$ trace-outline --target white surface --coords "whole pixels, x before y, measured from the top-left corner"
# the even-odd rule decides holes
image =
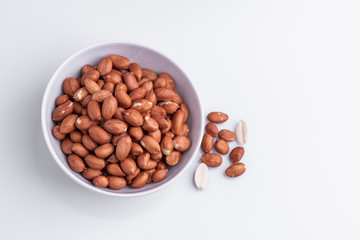
[[[358,30],[360,3],[356,1],[313,0],[309,1],[223,1],[219,2],[181,1],[176,4],[172,1],[63,1],[56,3],[45,1],[7,1],[2,4],[0,18],[2,32],[0,62],[2,73],[0,101],[1,123],[0,225],[2,238],[7,239],[128,239],[186,239],[198,237],[209,239],[359,239],[360,198],[359,194],[360,98],[359,91],[360,35]],[[230,121],[225,126],[232,129],[240,118],[245,120],[250,131],[243,161],[247,166],[247,172],[239,179],[226,179],[223,172],[229,164],[226,157],[222,166],[209,171],[209,185],[205,191],[197,191],[193,183],[193,173],[197,163],[172,185],[151,195],[130,199],[113,198],[90,192],[76,184],[61,171],[52,159],[45,145],[40,128],[40,105],[43,91],[51,75],[64,60],[80,48],[105,40],[117,40],[142,44],[158,50],[174,60],[192,79],[201,96],[205,111],[222,110],[230,115]]]

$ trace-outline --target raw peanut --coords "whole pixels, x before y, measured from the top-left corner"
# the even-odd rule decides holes
[[[105,120],[111,119],[115,113],[116,110],[118,106],[118,103],[116,98],[112,96],[110,96],[104,100],[102,107],[102,115]]]
[[[112,83],[116,85],[117,84],[122,82],[122,78],[121,74],[120,74],[116,72],[111,72],[103,76],[104,79],[106,83]]]
[[[76,102],[81,102],[88,94],[89,96],[89,93],[85,87],[81,87],[83,88],[80,88],[74,93],[73,98]]]
[[[143,136],[143,131],[141,127],[130,127],[127,132],[129,135],[129,136],[133,138],[137,141],[139,141]]]
[[[96,142],[94,142],[90,136],[91,135],[85,134],[82,137],[82,144],[90,151],[94,151],[98,145]]]
[[[115,190],[119,190],[125,187],[126,185],[126,180],[123,178],[121,177],[111,176],[106,177],[108,178],[108,187],[111,189]]]
[[[116,146],[116,150],[115,154],[117,159],[121,161],[125,159],[131,151],[132,141],[129,135],[125,134],[119,138],[119,139]]]
[[[137,167],[135,161],[131,158],[128,158],[124,159],[124,160],[120,162],[121,169],[125,174],[130,175],[134,175],[137,169]]]
[[[103,76],[111,72],[113,65],[113,64],[110,58],[108,57],[106,57],[102,59],[99,63],[97,67],[98,71],[99,71],[101,76]]]
[[[119,120],[124,121],[122,114],[122,113],[125,109],[121,107],[118,107],[115,112],[114,117],[114,118]]]
[[[182,110],[177,110],[173,116],[172,119],[172,128],[175,135],[179,135],[181,133],[183,126],[184,122],[185,114]]]
[[[163,118],[165,119],[160,119],[158,122],[160,130],[161,129],[169,129],[163,133],[163,134],[167,132],[167,131],[171,129],[172,125],[172,121],[168,118]]]
[[[133,126],[140,126],[142,125],[144,120],[142,115],[141,114],[141,113],[133,109],[129,109],[124,111],[123,112],[123,117],[125,121],[129,124]]]
[[[92,65],[88,64],[86,65],[84,65],[81,70],[81,74],[84,75],[84,73],[90,70],[93,70],[94,68]]]
[[[162,169],[166,169],[166,166],[164,162],[163,161],[159,161],[157,164],[156,168],[157,170]]]
[[[84,135],[79,131],[75,130],[68,135],[70,135],[70,139],[75,143],[81,143],[82,139],[82,135]]]
[[[70,78],[65,79],[62,85],[62,86],[64,93],[70,97],[73,97],[74,93],[80,88],[80,84],[78,80],[70,77]]]
[[[124,122],[120,120],[116,119],[110,119],[106,121],[105,121],[103,125],[104,129],[108,132],[112,134],[117,135],[124,133],[127,131],[128,125]]]
[[[74,143],[72,147],[72,152],[73,152],[79,156],[83,158],[90,153],[89,152],[86,148],[85,148],[83,144],[79,143]]]
[[[108,82],[106,83],[105,83],[102,89],[105,90],[109,91],[111,94],[115,94],[114,93],[115,86],[114,83]]]
[[[142,154],[143,153],[143,149],[142,148],[138,143],[132,142],[130,153],[134,156],[137,156]]]
[[[76,115],[80,115],[82,114],[82,110],[85,108],[79,103],[77,102],[72,103],[74,104],[74,108],[73,113],[75,113]]]
[[[157,102],[157,99],[155,94],[153,90],[151,90],[153,89],[149,90],[145,96],[145,99],[152,103],[152,106],[155,106]]]
[[[222,123],[228,120],[228,115],[224,113],[220,112],[212,112],[208,114],[207,118],[210,122],[217,123]]]
[[[135,177],[130,186],[134,188],[138,188],[143,187],[146,183],[149,177],[148,173],[144,172],[142,172],[137,176]]]
[[[191,144],[191,142],[187,137],[183,136],[177,136],[173,139],[174,145],[174,147],[177,151],[182,152],[186,151],[190,148]]]
[[[133,91],[135,89],[139,87],[138,83],[135,77],[132,73],[128,72],[124,72],[122,75],[124,82],[126,85],[129,91]]]
[[[119,161],[116,157],[114,153],[110,155],[106,160],[107,162],[112,163],[118,163]]]
[[[91,180],[96,177],[101,175],[103,173],[99,170],[97,170],[90,168],[86,168],[82,173],[82,175],[85,179],[90,180]]]
[[[158,182],[162,181],[165,178],[168,171],[168,169],[158,169],[160,170],[156,170],[152,175],[152,181],[154,182]]]
[[[175,92],[175,95],[173,99],[171,100],[174,102],[180,105],[181,104],[184,102],[182,98],[179,94]]]
[[[237,147],[233,149],[230,154],[229,157],[232,163],[236,163],[240,161],[242,158],[244,154],[244,148],[242,147]]]
[[[133,101],[133,103],[131,104],[131,108],[136,110],[141,113],[144,113],[148,111],[152,108],[153,104],[149,100],[145,99],[140,99]]]
[[[77,128],[82,131],[86,131],[92,126],[96,125],[96,122],[92,121],[89,117],[90,116],[81,116],[78,118],[77,119],[75,123],[76,127]]]
[[[204,163],[209,167],[217,167],[221,165],[222,163],[222,159],[220,155],[216,153],[206,153],[200,157],[200,160]]]
[[[179,107],[180,106],[176,103],[169,101],[165,101],[167,102],[160,102],[158,105],[164,108],[167,114],[170,115],[176,112]]]
[[[100,72],[94,69],[90,70],[84,73],[82,77],[82,79],[84,82],[87,78],[88,79],[92,80],[96,82],[98,81],[100,76]]]
[[[94,121],[100,121],[101,119],[101,111],[99,103],[97,101],[91,100],[88,105],[87,109],[89,118]]]
[[[131,105],[131,99],[127,93],[119,88],[116,87],[115,90],[115,98],[117,99],[119,106],[126,108],[130,107]]]
[[[135,63],[131,63],[129,68],[130,72],[134,74],[134,75],[138,82],[139,81],[140,81],[142,77],[142,70],[140,66],[141,65],[139,65]]]
[[[159,130],[155,130],[157,131],[149,132],[148,135],[152,137],[159,143],[160,143],[161,139],[161,131]]]
[[[144,98],[147,92],[146,89],[142,88],[143,87],[139,87],[135,89],[129,94],[129,96],[131,99],[133,101]]]
[[[83,161],[80,157],[75,154],[70,154],[67,159],[68,164],[72,171],[73,170],[75,172],[83,172],[86,168],[86,167]]]
[[[75,123],[77,119],[79,116],[75,114],[69,114],[61,123],[60,128],[60,132],[66,134],[71,132],[75,130],[76,128]]]
[[[236,137],[235,133],[229,130],[224,129],[220,131],[218,135],[220,136],[218,137],[228,142],[232,141],[236,139]]]
[[[73,102],[69,100],[69,101],[66,102],[62,104],[55,108],[55,109],[52,113],[52,120],[57,122],[62,120],[73,112],[74,108]]]
[[[97,176],[93,179],[93,183],[96,187],[103,188],[107,187],[109,183],[108,180],[108,178],[104,176]]]
[[[165,88],[157,88],[153,90],[156,96],[158,101],[173,101],[175,98],[177,94],[176,92],[171,89]]]
[[[85,161],[87,165],[91,168],[95,169],[96,170],[100,170],[104,168],[105,166],[105,160],[97,157],[96,156],[92,154],[88,154],[85,158]]]
[[[237,141],[241,144],[246,144],[247,140],[247,130],[246,123],[242,120],[241,119],[237,125],[235,133],[236,132]]]
[[[165,159],[166,163],[170,166],[172,166],[176,165],[179,161],[181,157],[181,153],[177,151],[172,151],[170,154],[165,157]]]
[[[244,164],[242,163],[236,163],[227,168],[225,172],[228,177],[237,177],[241,175],[245,172],[246,169]]]
[[[69,96],[64,94],[65,95],[60,95],[60,96],[56,98],[55,102],[56,106],[58,106],[68,101],[69,100]]]
[[[53,129],[52,132],[54,137],[60,140],[61,140],[65,139],[66,135],[66,134],[60,132],[60,125],[56,125]]]
[[[148,69],[142,69],[142,76],[143,78],[147,78],[151,80],[155,80],[157,78],[157,74],[153,71]]]
[[[204,153],[207,153],[211,151],[213,144],[214,140],[212,136],[210,134],[206,133],[205,133],[202,139],[201,147]]]
[[[122,75],[122,73],[123,71],[127,71],[128,70],[118,70],[114,68],[110,71],[113,72],[117,73],[121,75]]]
[[[144,82],[139,82],[139,86],[143,88],[148,92],[153,89],[153,82],[149,80],[148,80]]]
[[[140,168],[138,168],[134,171],[136,172],[132,175],[128,175],[126,176],[127,184],[131,184],[134,178],[139,175],[141,171]]]
[[[167,82],[167,86],[166,87],[171,89],[174,90],[175,88],[175,82],[171,76],[167,73],[161,73],[160,72],[159,77],[164,78],[165,78]]]
[[[152,177],[153,173],[157,170],[155,169],[150,169],[152,170],[147,170],[144,172],[148,173],[149,177],[146,183],[151,183],[152,181]]]
[[[108,164],[106,167],[106,171],[110,174],[114,176],[116,176],[120,177],[125,176],[125,173],[121,170],[120,165],[116,163],[111,163],[113,164]]]
[[[184,122],[187,122],[189,114],[189,111],[187,107],[184,103],[181,103],[180,106],[180,110],[184,111],[185,115],[184,120]]]
[[[110,55],[109,57],[111,60],[115,69],[122,70],[128,69],[130,65],[130,60],[128,58],[118,55]]]
[[[214,147],[217,152],[221,154],[227,154],[229,151],[229,146],[227,142],[225,140],[221,139],[217,139],[214,144]]]
[[[94,81],[89,79],[85,79],[87,80],[84,80],[84,83],[87,90],[90,94],[95,94],[93,93],[97,92],[101,90],[101,87]]]
[[[150,159],[155,161],[156,163],[161,160],[163,156],[162,152],[160,152],[156,154],[150,154]]]
[[[109,155],[113,153],[115,148],[113,144],[109,143],[107,143],[105,144],[100,146],[95,149],[95,151],[94,151],[96,156],[100,158],[105,158],[109,156]]]
[[[97,103],[102,103],[107,97],[111,96],[111,93],[109,91],[105,90],[101,90],[97,92],[92,95],[92,100],[99,102]]]
[[[162,152],[164,155],[168,155],[173,151],[174,145],[172,138],[171,138],[167,136],[166,136],[162,139],[161,144],[161,148]]]
[[[165,134],[171,130],[172,124],[171,120],[168,118],[165,119],[165,120],[167,124],[167,127],[161,129],[161,133],[162,135]]]
[[[142,169],[144,170],[148,170],[153,169],[157,166],[157,162],[153,160],[150,159],[150,155],[149,153],[145,153],[138,156],[136,161],[138,166]]]
[[[91,101],[92,97],[92,95],[90,95],[86,96],[81,102],[81,104],[85,109],[87,107],[89,102]]]
[[[142,128],[146,131],[150,132],[155,131],[159,129],[159,125],[153,118],[149,117],[150,118],[145,119],[142,125]]]
[[[158,78],[153,81],[153,85],[154,85],[153,87],[154,89],[159,88],[166,88],[167,86],[167,82],[165,78],[158,77]]]
[[[118,83],[115,87],[115,93],[117,88],[118,89],[119,89],[125,92],[129,91],[128,90],[127,86],[123,83]]]
[[[209,134],[214,137],[217,137],[218,133],[218,129],[215,124],[211,123],[208,123],[205,128],[206,132]]]
[[[161,151],[159,143],[152,137],[148,135],[145,135],[140,141],[141,146],[145,148],[150,154],[157,154]]]
[[[194,179],[196,186],[200,189],[204,189],[207,187],[208,183],[208,168],[206,164],[204,163],[200,163],[195,172]]]
[[[103,144],[108,143],[110,141],[110,137],[109,133],[104,130],[104,129],[99,126],[91,126],[88,130],[90,136],[96,143]]]
[[[61,144],[61,148],[64,154],[68,155],[72,153],[72,149],[73,143],[69,138],[64,138],[66,139],[62,140]]]
[[[151,117],[152,117],[158,122],[160,122],[158,121],[167,117],[167,116],[166,112],[164,108],[157,105],[154,105],[150,111],[150,113]]]
[[[167,136],[171,138],[172,140],[175,136],[176,135],[172,132],[170,131],[166,133],[165,136]]]
[[[105,81],[101,79],[96,82],[97,84],[100,88],[101,89],[102,89],[105,83]]]
[[[182,136],[183,136],[187,137],[189,134],[189,128],[187,124],[183,124],[183,126],[179,134],[177,135]]]

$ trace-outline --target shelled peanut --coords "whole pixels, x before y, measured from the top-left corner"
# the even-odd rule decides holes
[[[181,153],[188,150],[192,144],[188,137],[189,128],[186,123],[189,115],[189,111],[182,98],[175,90],[175,81],[169,74],[165,73],[158,74],[151,70],[142,68],[125,57],[117,55],[111,55],[102,59],[97,66],[86,65],[81,68],[81,77],[77,79],[70,77],[64,80],[62,87],[64,94],[57,97],[55,102],[56,107],[52,113],[52,119],[55,123],[53,130],[53,136],[61,141],[61,149],[67,156],[69,167],[75,172],[80,172],[85,179],[92,181],[94,185],[101,188],[106,187],[117,190],[121,189],[128,185],[135,188],[143,187],[147,183],[162,181],[167,175],[168,167],[176,165],[181,159]]]

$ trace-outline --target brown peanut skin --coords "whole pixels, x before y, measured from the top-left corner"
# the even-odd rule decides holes
[[[93,184],[98,187],[100,188],[104,188],[108,186],[109,182],[107,177],[103,176],[96,176],[93,180]]]
[[[214,139],[213,138],[210,134],[206,133],[205,133],[202,139],[201,146],[202,149],[204,153],[206,153],[210,152],[213,146]]]
[[[222,123],[228,120],[228,115],[224,113],[220,112],[212,112],[208,114],[207,118],[210,122],[215,123]]]
[[[86,168],[86,167],[83,160],[78,156],[75,154],[70,154],[67,159],[69,166],[74,172],[83,172]]]
[[[225,174],[229,177],[237,177],[243,174],[246,170],[245,165],[242,163],[236,163],[232,165],[226,169]]]
[[[217,152],[221,154],[227,154],[229,151],[229,146],[227,142],[225,140],[221,139],[217,139],[214,144],[214,147]]]
[[[219,137],[220,138],[228,142],[236,140],[236,134],[233,132],[229,130],[225,129],[224,129],[220,131],[218,135]]]
[[[234,148],[231,152],[229,156],[230,160],[232,163],[236,163],[240,161],[242,158],[244,154],[244,148],[242,147],[238,147]]]
[[[121,177],[111,176],[106,177],[108,178],[108,187],[111,189],[115,190],[119,190],[125,187],[126,185],[127,184],[125,179]]]
[[[90,168],[86,168],[82,173],[82,175],[85,179],[90,180],[91,180],[96,177],[101,175],[103,173],[99,170],[97,170]]]
[[[213,137],[217,137],[218,135],[218,129],[216,125],[212,123],[208,123],[205,128],[206,132],[212,136]]]
[[[222,159],[220,155],[215,153],[205,153],[204,155],[200,157],[200,160],[204,163],[209,167],[217,167],[221,165],[222,163]]]
[[[162,181],[165,178],[168,171],[168,169],[158,169],[160,170],[156,170],[152,175],[152,181],[154,182],[158,182]]]

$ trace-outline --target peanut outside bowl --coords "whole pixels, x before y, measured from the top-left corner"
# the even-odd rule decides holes
[[[139,196],[154,192],[168,185],[180,176],[189,167],[199,148],[203,131],[203,113],[198,95],[194,87],[189,79],[181,69],[173,62],[163,55],[153,50],[138,45],[114,42],[107,42],[90,46],[84,49],[79,51],[66,60],[56,71],[51,78],[44,93],[42,104],[41,115],[42,128],[45,140],[50,152],[58,165],[69,177],[82,186],[96,192],[108,195],[123,197]],[[132,188],[128,186],[120,190],[112,190],[108,188],[97,188],[89,181],[83,178],[80,173],[75,173],[68,167],[66,155],[62,153],[60,146],[60,141],[53,137],[52,130],[55,124],[51,118],[51,114],[55,107],[55,101],[56,97],[62,94],[62,83],[65,78],[72,77],[76,78],[80,76],[81,67],[86,64],[96,65],[102,58],[111,54],[118,54],[129,58],[131,62],[136,62],[143,68],[148,68],[158,72],[167,72],[173,77],[176,83],[176,90],[183,98],[185,103],[189,109],[189,118],[187,123],[190,129],[189,139],[192,143],[191,147],[188,151],[183,153],[180,161],[176,166],[170,167],[166,178],[162,182],[147,184],[141,188]]]

